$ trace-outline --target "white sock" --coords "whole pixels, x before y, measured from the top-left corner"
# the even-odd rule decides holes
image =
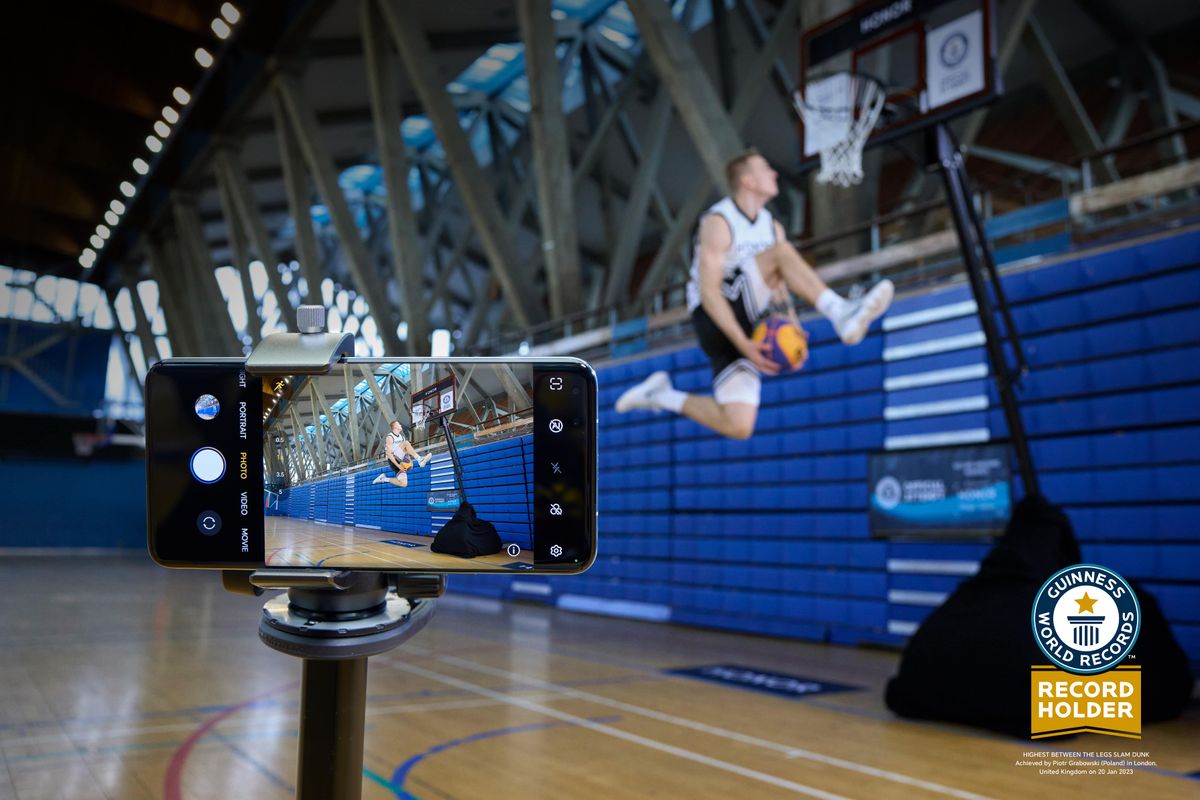
[[[819,295],[815,304],[816,309],[824,316],[828,319],[835,322],[844,316],[847,305],[847,301],[831,289],[827,288]]]
[[[687,393],[673,388],[667,388],[657,393],[654,398],[657,405],[664,410],[670,411],[677,414],[681,413],[684,404],[688,395]]]

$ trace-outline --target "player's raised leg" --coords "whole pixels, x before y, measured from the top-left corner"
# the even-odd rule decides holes
[[[890,280],[883,279],[860,297],[852,299],[843,298],[830,288],[787,239],[782,226],[777,223],[777,245],[758,259],[760,268],[764,271],[764,278],[769,285],[782,278],[791,291],[805,300],[831,321],[838,336],[846,345],[855,345],[862,341],[872,323],[886,312],[894,297],[894,286]]]
[[[753,403],[736,400],[718,401],[717,397],[686,393],[674,388],[666,371],[654,372],[645,380],[623,393],[616,403],[616,411],[623,413],[634,410],[670,411],[685,416],[723,436],[735,439],[747,439],[753,434],[758,410],[757,380],[748,381],[745,376],[732,375],[724,382],[745,401],[753,394]]]

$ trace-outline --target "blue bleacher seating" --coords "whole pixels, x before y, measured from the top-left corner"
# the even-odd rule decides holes
[[[1006,430],[992,381],[976,376],[950,383],[884,392],[883,379],[987,363],[983,346],[968,341],[946,351],[884,361],[885,349],[979,331],[974,314],[872,332],[860,347],[843,348],[823,319],[808,323],[813,355],[803,371],[765,380],[757,434],[746,442],[725,442],[689,420],[643,412],[619,416],[611,408],[621,391],[658,369],[670,370],[677,387],[706,393],[712,376],[702,352],[694,346],[600,367],[600,559],[589,574],[555,580],[555,591],[667,605],[676,623],[843,643],[904,643],[887,623],[917,623],[930,611],[932,598],[951,591],[990,547],[986,540],[896,542],[870,539],[865,509],[867,453],[883,448],[884,437],[980,427],[1001,438]],[[1032,371],[1021,387],[1023,415],[1045,492],[1067,508],[1086,558],[1105,564],[1154,590],[1192,660],[1200,663],[1200,592],[1193,583],[1200,572],[1200,503],[1200,233],[1189,232],[1068,257],[1046,266],[1004,273],[1003,281]],[[989,409],[884,421],[885,407],[987,396]],[[956,285],[896,300],[891,317],[969,301],[969,289]],[[507,578],[482,577],[459,589],[504,597]],[[888,571],[895,560],[953,567],[950,572]],[[1052,204],[1018,212],[1050,219],[1063,210]],[[994,237],[1014,232],[1009,220],[992,224]]]

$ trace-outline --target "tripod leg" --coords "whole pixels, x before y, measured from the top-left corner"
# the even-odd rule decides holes
[[[297,795],[298,800],[357,800],[361,798],[367,667],[367,657],[340,660],[303,660],[303,669]]]

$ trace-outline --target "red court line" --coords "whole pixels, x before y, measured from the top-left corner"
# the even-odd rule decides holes
[[[181,779],[186,762],[196,744],[220,722],[267,697],[297,686],[300,681],[294,681],[254,696],[237,704],[230,706],[216,714],[197,727],[177,749],[172,756],[166,772],[163,794],[165,800],[182,800]]]

